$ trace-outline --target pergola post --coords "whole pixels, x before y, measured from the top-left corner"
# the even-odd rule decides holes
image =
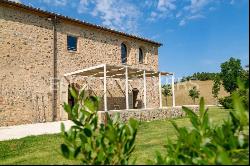
[[[107,80],[106,73],[107,69],[106,68],[106,63],[104,66],[104,80],[103,78],[104,82],[104,111],[107,111]]]
[[[172,100],[173,104],[172,104],[174,108],[175,106],[175,96],[174,83],[174,72],[172,75]]]
[[[126,98],[126,109],[128,110],[129,109],[129,105],[128,92],[128,68],[126,65],[125,72],[125,82],[126,94],[125,92]]]
[[[159,100],[160,104],[160,108],[162,108],[162,93],[161,80],[161,74],[159,71],[159,98],[160,102]]]
[[[146,94],[146,90],[147,92],[146,85],[146,72],[144,69],[143,74],[143,78],[144,92],[144,107],[146,110],[147,106],[147,102],[146,99],[147,101]]]

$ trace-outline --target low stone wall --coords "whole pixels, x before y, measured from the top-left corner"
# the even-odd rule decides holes
[[[116,113],[119,113],[120,115],[121,120],[126,122],[127,121],[131,118],[138,119],[136,120],[143,121],[147,121],[158,120],[169,119],[174,118],[181,117],[185,116],[185,112],[183,111],[181,106],[178,106],[174,107],[170,107],[159,109],[140,109],[122,110],[114,110],[108,111],[108,112],[112,119]],[[103,111],[99,111],[98,114],[99,118],[99,122],[104,122],[104,116],[105,112]],[[199,107],[197,106],[185,106],[191,109],[195,112],[197,113]]]

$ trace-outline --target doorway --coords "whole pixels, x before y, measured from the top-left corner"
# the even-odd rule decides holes
[[[80,89],[78,84],[74,83],[72,83],[68,85],[68,104],[69,104],[71,108],[76,104],[76,102],[74,98],[71,94],[70,91],[70,87],[74,87],[75,90],[79,91],[79,89]],[[68,119],[71,120],[72,120],[72,118],[68,113]]]
[[[133,102],[133,109],[138,109],[138,99],[137,99],[139,91],[137,88],[133,88],[132,90]]]
[[[70,89],[71,85],[68,85],[68,104],[69,104],[71,108],[75,105],[75,101],[73,97],[70,92]],[[70,114],[68,114],[68,119],[71,120],[72,120],[72,116],[71,118]]]

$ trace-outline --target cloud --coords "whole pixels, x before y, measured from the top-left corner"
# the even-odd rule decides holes
[[[183,19],[179,22],[179,26],[184,26],[186,24],[186,20],[184,19]]]
[[[186,25],[187,22],[191,20],[194,20],[206,18],[205,16],[200,14],[195,14],[197,15],[193,15],[185,17],[179,22],[179,26],[183,26]]]
[[[232,5],[236,2],[233,0],[231,0],[230,3]]]
[[[206,17],[200,14],[196,14],[198,15],[194,15],[187,17],[188,20],[192,20],[205,18]]]
[[[88,0],[80,0],[77,10],[78,13],[80,14],[88,12],[88,6],[90,3],[90,1]]]
[[[187,6],[184,7],[184,9],[190,11],[192,13],[196,13],[201,11],[206,6],[211,2],[213,1],[211,0],[191,0],[191,4]]]
[[[90,14],[95,17],[99,17],[102,21],[102,24],[111,28],[129,32],[131,33],[135,33],[137,32],[138,20],[141,13],[140,12],[136,5],[128,2],[129,1],[117,0],[91,0],[93,1],[87,0],[81,0],[77,11],[81,14]]]
[[[183,16],[179,22],[179,26],[183,26],[185,25],[191,20],[203,19],[206,18],[203,13],[207,10],[211,11],[215,10],[215,7],[211,7],[207,8],[207,6],[214,0],[189,0],[190,4],[184,6],[182,12],[184,13]],[[176,18],[178,18],[177,15]]]
[[[182,12],[180,11],[176,14],[176,18],[180,18],[178,17],[182,16]]]
[[[213,11],[217,9],[214,7],[209,7],[209,11]]]
[[[158,0],[158,3],[154,4],[150,4],[155,6],[155,9],[151,11],[149,18],[146,20],[150,21],[154,21],[158,19],[166,18],[167,16],[171,16],[173,15],[172,10],[173,12],[176,8],[176,0]]]
[[[58,6],[66,6],[68,4],[68,0],[40,0],[43,2],[49,5]]]
[[[176,0],[159,0],[158,2],[157,9],[160,11],[165,11],[172,10],[176,9],[176,6],[173,2]]]
[[[19,0],[9,0],[17,3],[21,3],[21,1]]]

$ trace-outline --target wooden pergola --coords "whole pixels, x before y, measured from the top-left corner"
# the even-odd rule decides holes
[[[157,71],[159,72],[143,69],[134,68],[127,65],[119,65],[99,64],[101,65],[94,66],[84,69],[75,71],[70,73],[64,74],[64,77],[73,76],[73,75],[77,75],[85,77],[97,77],[101,79],[103,79],[104,89],[104,111],[108,111],[107,108],[107,78],[120,79],[125,79],[125,84],[126,90],[125,88],[126,102],[126,108],[128,111],[129,107],[129,100],[128,96],[129,90],[128,80],[130,79],[143,78],[143,86],[144,96],[143,100],[144,104],[144,109],[147,109],[147,96],[146,91],[147,93],[147,87],[146,78],[149,77],[159,77],[159,94],[160,106],[158,107],[162,108],[162,93],[161,80],[162,76],[167,76],[171,75],[172,77],[172,87],[173,105],[174,108],[175,104],[174,83],[174,73],[164,72]]]

